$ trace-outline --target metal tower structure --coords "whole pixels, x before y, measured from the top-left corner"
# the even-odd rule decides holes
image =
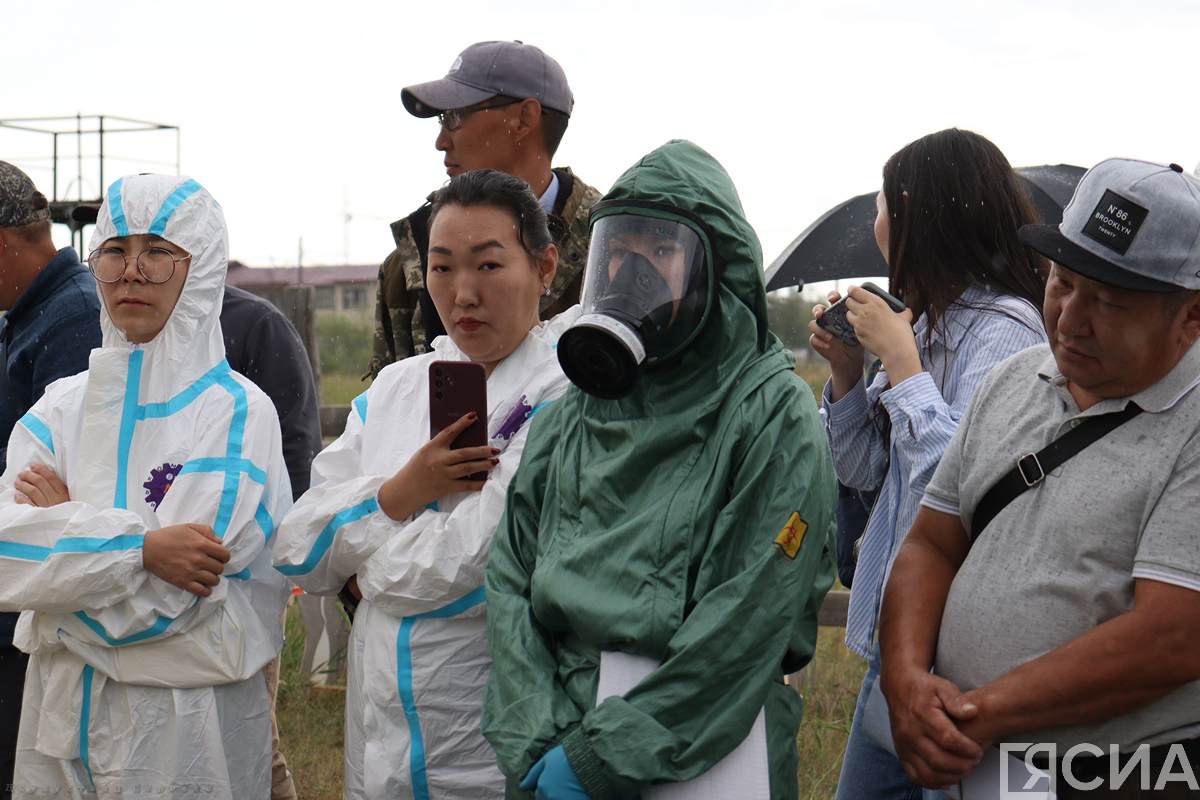
[[[178,126],[110,115],[91,115],[77,114],[73,116],[16,118],[0,119],[0,128],[33,133],[50,137],[51,155],[37,158],[52,161],[51,203],[51,221],[67,225],[71,231],[72,243],[83,257],[83,227],[95,223],[105,185],[106,160],[117,160],[174,169],[175,175],[180,173],[180,130]],[[132,158],[119,158],[106,154],[106,138],[130,133],[174,135],[174,162]],[[89,178],[95,173],[96,195],[85,191],[85,178]],[[66,189],[60,193],[60,182],[67,179]],[[67,145],[72,143],[74,147],[71,153]],[[70,198],[72,186],[76,197]],[[41,182],[35,181],[43,189]]]

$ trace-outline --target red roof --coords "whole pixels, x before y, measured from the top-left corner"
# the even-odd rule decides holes
[[[231,285],[242,288],[295,285],[301,272],[295,267],[251,267],[236,261],[230,261],[226,280]],[[378,265],[303,266],[302,277],[304,284],[315,286],[331,286],[335,284],[353,283],[372,284],[378,279]]]

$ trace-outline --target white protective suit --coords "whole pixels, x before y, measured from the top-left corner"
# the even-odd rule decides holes
[[[492,446],[502,451],[481,492],[449,495],[406,521],[393,521],[379,509],[376,497],[381,485],[430,439],[428,366],[436,360],[468,361],[447,335],[434,340],[432,352],[389,365],[353,404],[342,436],[314,459],[312,486],[284,520],[274,546],[276,567],[311,594],[334,594],[355,574],[363,597],[355,615],[349,654],[345,738],[345,797],[349,800],[430,800],[504,797],[504,779],[480,730],[483,699],[490,663],[485,633],[483,578],[491,541],[505,506],[507,487],[517,468],[531,421],[541,407],[559,397],[568,386],[553,349],[559,332],[578,314],[577,307],[534,329],[511,355],[497,365],[487,380],[488,430]]]
[[[270,704],[261,670],[282,648],[281,616],[288,584],[271,566],[269,540],[291,499],[276,413],[270,399],[226,364],[219,318],[227,260],[227,234],[220,207],[198,183],[180,177],[140,176],[119,179],[109,190],[91,241],[93,247],[114,236],[154,232],[191,253],[185,287],[164,329],[147,345],[131,345],[102,309],[103,346],[91,352],[88,371],[53,383],[11,434],[7,470],[0,481],[0,609],[22,611],[14,643],[32,656],[26,676],[13,797],[107,798],[199,796],[235,800],[269,797],[271,755]],[[142,567],[144,534],[181,522],[210,525],[233,555],[211,596],[202,600],[159,579]],[[15,475],[32,463],[49,464],[68,485],[71,501],[46,509],[14,503]]]

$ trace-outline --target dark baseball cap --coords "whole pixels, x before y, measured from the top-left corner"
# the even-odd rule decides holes
[[[1182,166],[1114,158],[1098,163],[1082,177],[1059,225],[1025,225],[1019,231],[1020,240],[1056,263],[1087,278],[1118,288],[1163,293],[1200,288],[1200,180],[1184,173]]]
[[[0,161],[0,227],[7,228],[19,227],[50,218],[49,205],[44,195],[36,189],[31,179],[21,170],[8,162]]]
[[[407,111],[417,117],[428,118],[450,109],[465,108],[497,95],[503,95],[520,99],[535,98],[545,107],[569,115],[573,108],[573,96],[562,67],[538,47],[517,41],[487,41],[471,45],[456,58],[446,76],[437,80],[406,87],[401,91],[401,99]]]

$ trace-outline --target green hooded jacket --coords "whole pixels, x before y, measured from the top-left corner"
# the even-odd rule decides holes
[[[604,200],[647,202],[685,211],[703,221],[717,276],[715,303],[701,331],[678,360],[642,375],[632,394],[618,400],[602,400],[573,388],[537,416],[495,538],[486,576],[488,634],[493,661],[482,725],[508,780],[508,797],[528,797],[516,785],[542,755],[559,743],[592,799],[635,797],[646,784],[688,780],[707,771],[740,743],[765,705],[773,799],[797,796],[796,734],[801,714],[800,698],[782,680],[810,660],[815,646],[818,608],[833,579],[835,480],[812,392],[794,373],[792,360],[768,329],[760,247],[728,174],[710,155],[688,141],[672,141],[646,156],[622,176]],[[596,704],[599,655],[602,650],[619,650],[658,660],[661,666],[626,694]]]

